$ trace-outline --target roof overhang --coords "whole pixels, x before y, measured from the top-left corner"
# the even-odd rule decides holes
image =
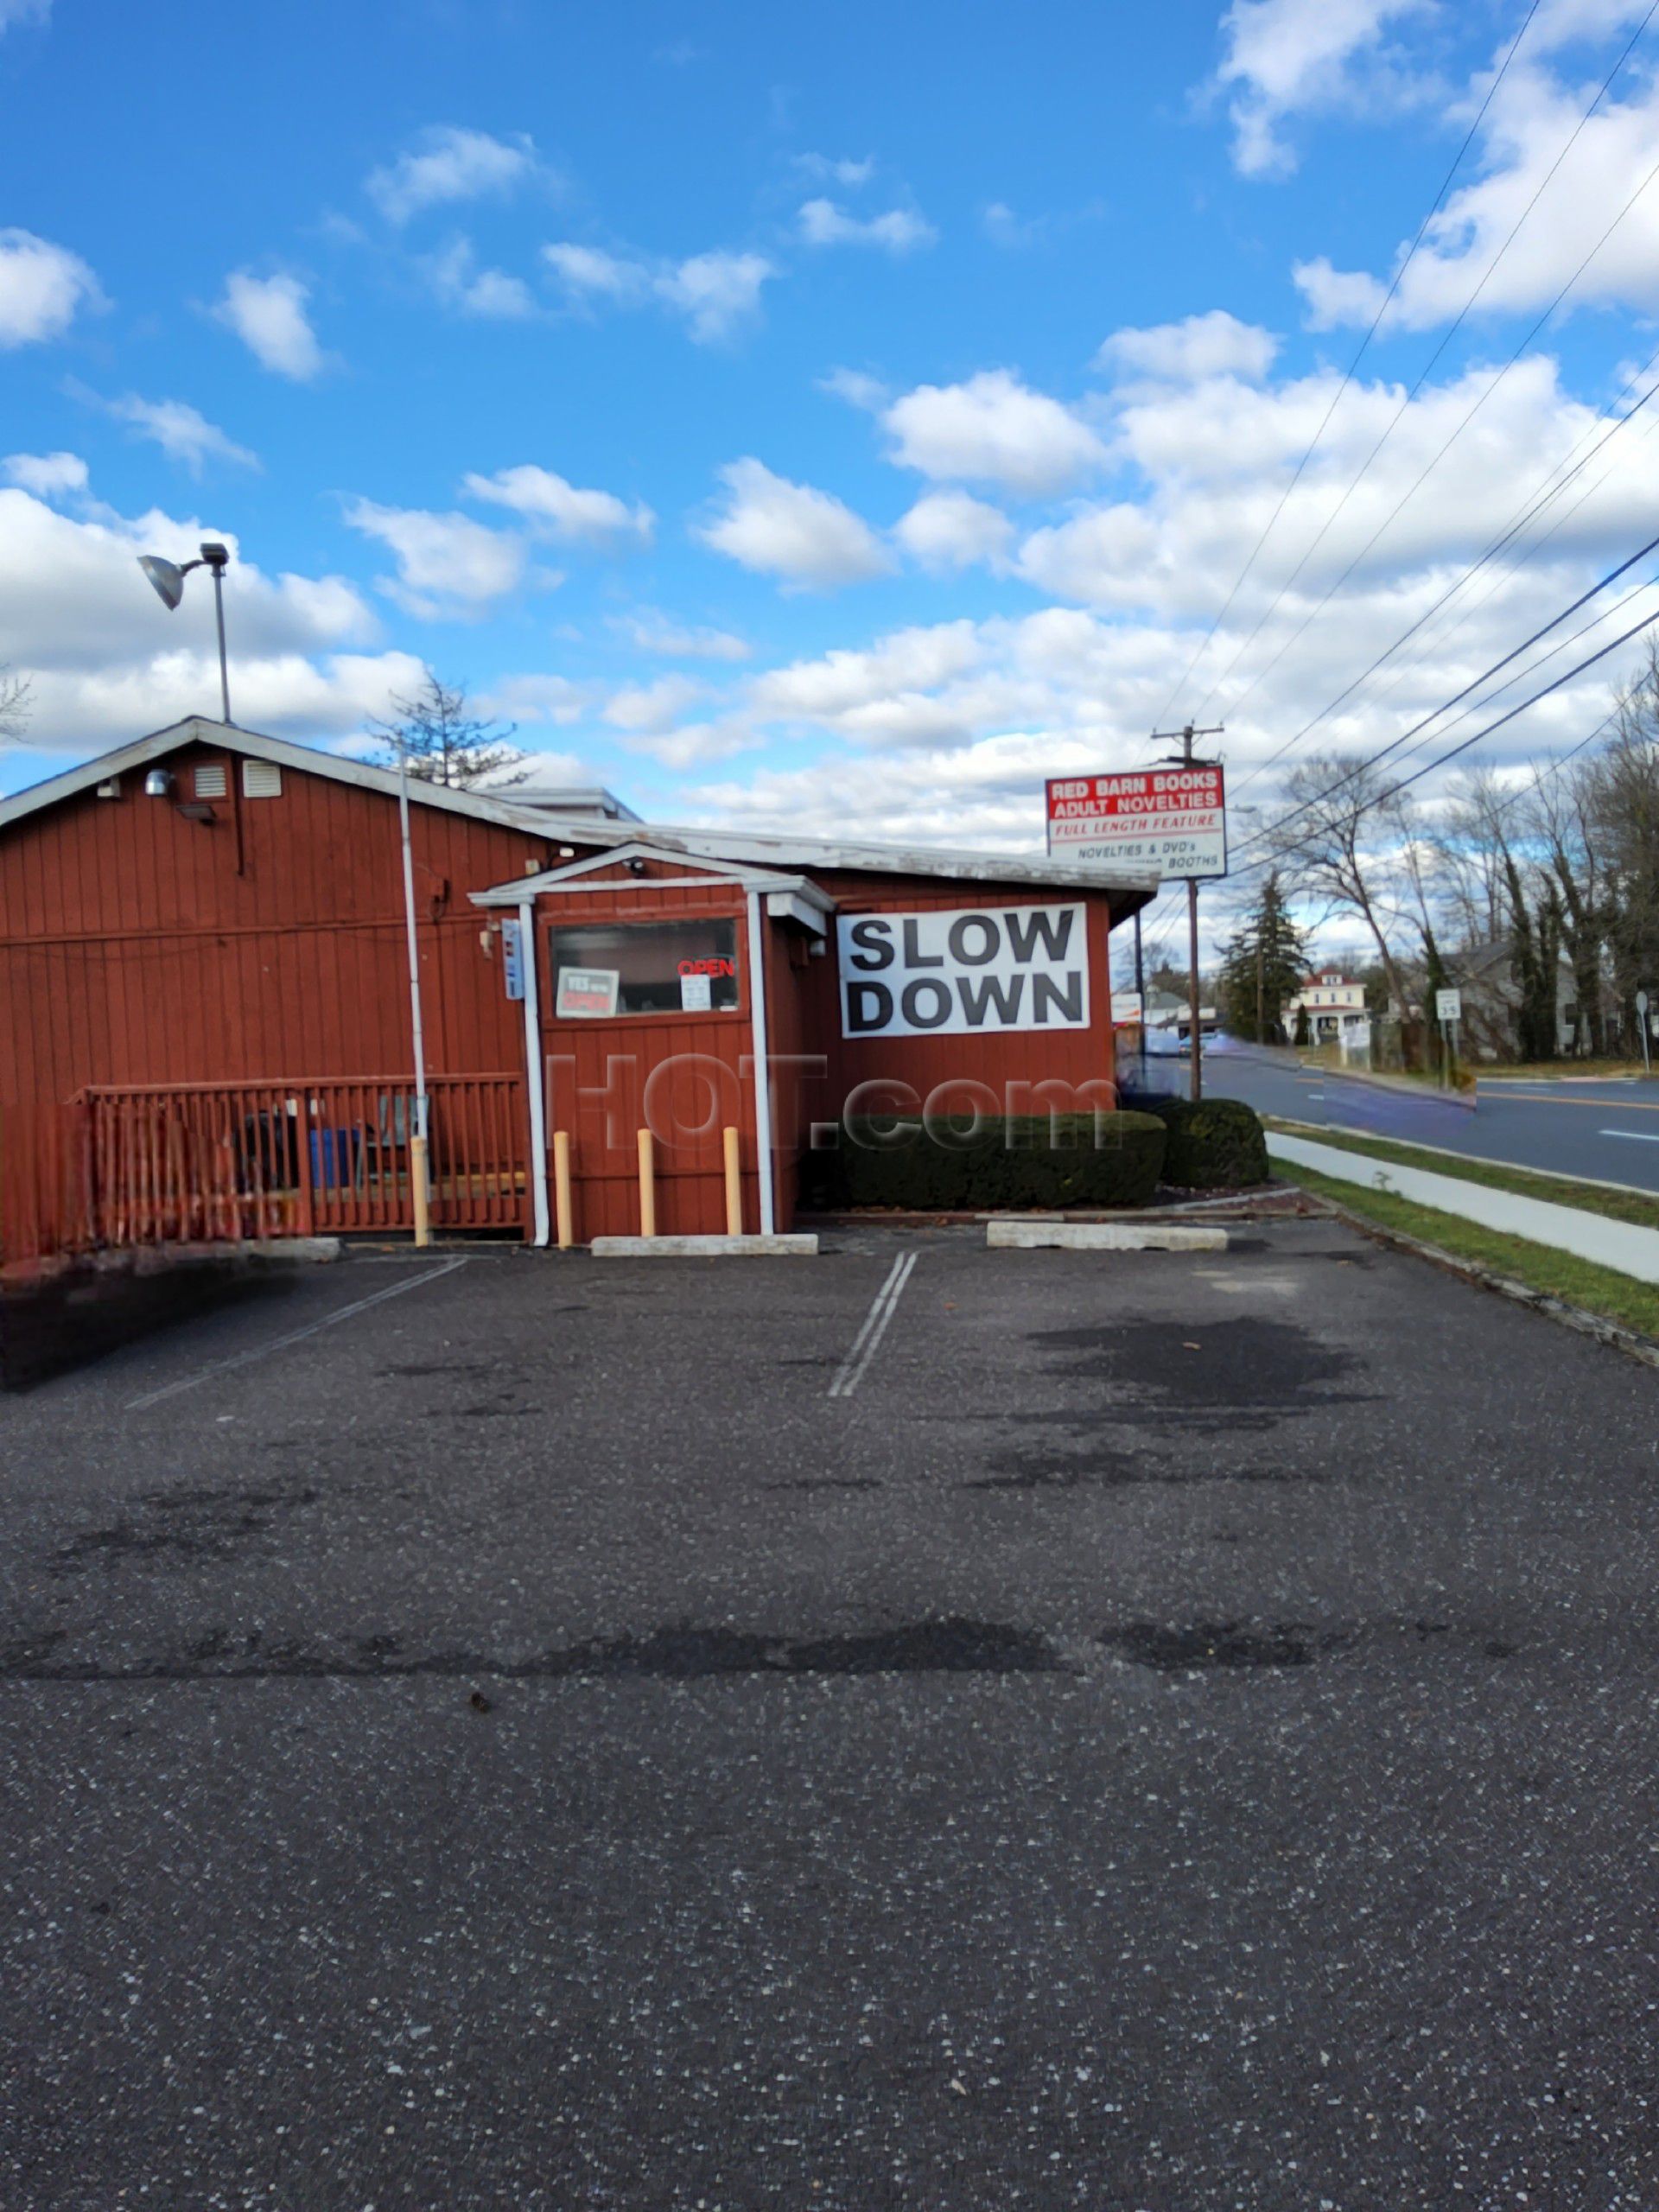
[[[633,838],[596,853],[470,894],[472,904],[484,909],[520,907],[542,896],[612,891],[639,895],[716,886],[764,894],[772,915],[796,919],[823,935],[827,917],[836,912],[836,901],[804,875],[687,853],[659,845],[653,836],[647,839]],[[643,872],[596,881],[604,871],[637,866]],[[645,874],[646,864],[674,870],[670,874]]]

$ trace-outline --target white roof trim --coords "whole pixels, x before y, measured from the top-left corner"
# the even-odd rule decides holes
[[[0,802],[0,831],[41,810],[194,742],[396,798],[400,779],[396,772],[250,732],[207,717],[190,716]],[[412,776],[408,785],[411,802],[527,831],[543,846],[563,834],[552,817],[474,792],[454,790]],[[585,829],[617,833],[622,825],[587,818]]]
[[[721,884],[735,888],[792,893],[823,912],[835,912],[835,901],[800,875],[664,849],[649,839],[630,838],[600,852],[471,894],[472,904],[483,907],[518,905],[539,894],[582,890],[641,892],[654,889],[667,891]],[[637,860],[664,864],[683,871],[692,866],[707,872],[698,874],[678,874],[671,877],[625,877],[613,883],[589,884],[584,880],[595,873]]]
[[[1092,889],[1120,893],[1142,905],[1158,891],[1160,880],[1154,872],[1116,868],[1109,876],[1099,869],[1040,856],[1013,856],[967,849],[800,838],[782,833],[728,832],[707,827],[648,824],[650,842],[654,851],[798,869],[813,868]],[[608,836],[620,843],[627,833],[600,823],[543,817],[560,842],[595,844]]]

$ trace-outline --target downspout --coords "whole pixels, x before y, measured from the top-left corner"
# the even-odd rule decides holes
[[[774,1170],[768,1048],[764,939],[762,934],[762,905],[759,891],[752,887],[747,893],[749,984],[755,1080],[755,1110],[761,1235],[770,1237],[775,1231]]]
[[[533,901],[524,901],[518,908],[524,994],[526,1067],[526,1095],[529,1111],[531,1153],[530,1165],[533,1215],[533,1246],[545,1249],[550,1240],[547,1169],[547,1135]]]

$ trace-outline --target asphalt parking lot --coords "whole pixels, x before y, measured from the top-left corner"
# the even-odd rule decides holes
[[[986,1253],[970,1231],[845,1233],[817,1262],[607,1262],[503,1254],[326,1268],[0,1406],[0,2201],[10,2212],[966,2212],[1017,2205],[1154,2212],[1643,2208],[1659,2202],[1658,1421],[1649,1370],[1324,1221],[1261,1227],[1226,1256]]]

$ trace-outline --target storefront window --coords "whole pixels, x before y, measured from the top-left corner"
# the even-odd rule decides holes
[[[739,1005],[735,922],[732,918],[696,917],[671,922],[552,929],[549,935],[555,1012],[559,1018],[602,1018],[612,1015],[731,1009]]]

